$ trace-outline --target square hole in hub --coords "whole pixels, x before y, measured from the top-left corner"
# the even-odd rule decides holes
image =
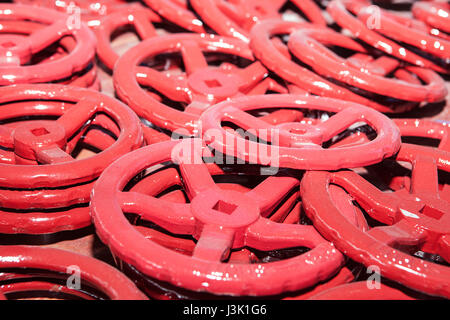
[[[37,136],[42,136],[50,133],[49,131],[44,128],[38,128],[31,130],[31,132],[33,135],[39,137]]]
[[[210,88],[214,88],[222,86],[221,85],[221,83],[217,80],[213,79],[211,80],[205,80],[206,85]]]
[[[230,215],[236,210],[237,206],[233,204],[225,202],[226,201],[219,200],[213,207],[214,210]]]

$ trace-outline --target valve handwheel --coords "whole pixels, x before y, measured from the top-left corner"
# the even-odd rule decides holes
[[[357,15],[362,9],[371,5],[370,1],[350,0],[333,0],[328,5],[326,9],[339,26],[350,31],[354,37],[358,38],[377,49],[400,60],[405,61],[417,66],[427,68],[442,73],[448,73],[448,68],[443,64],[423,56],[409,49],[402,44],[395,41],[380,34],[376,28],[368,28],[374,24],[379,22],[375,19],[369,23],[365,23],[352,14]],[[427,27],[423,25],[422,29]],[[376,16],[379,13],[375,12]],[[407,19],[405,16],[403,19]]]
[[[381,191],[353,171],[327,172],[307,172],[302,180],[301,191],[304,208],[318,230],[339,249],[354,260],[367,266],[374,265],[378,266],[383,276],[416,290],[429,294],[450,297],[450,267],[425,260],[407,253],[420,251],[431,254],[436,254],[450,263],[450,203],[439,195],[438,170],[450,171],[450,153],[440,149],[403,143],[396,157],[397,161],[411,162],[413,168],[410,191],[403,189],[390,193]],[[358,231],[342,219],[342,215],[326,190],[331,184],[340,186],[347,191],[372,218],[382,224],[373,227],[367,232]]]
[[[40,270],[41,276],[44,272],[52,272],[54,278],[70,276],[75,265],[78,269],[82,288],[78,290],[66,287],[58,288],[58,285],[44,282],[35,282],[28,283],[22,280],[22,285],[18,284],[14,285],[13,278],[22,278],[26,279],[30,275],[12,274],[4,274],[0,275],[0,300],[4,298],[3,294],[18,292],[23,292],[37,290],[43,290],[51,292],[57,290],[61,292],[72,293],[71,291],[78,291],[73,295],[93,299],[83,291],[89,287],[94,288],[104,294],[107,298],[116,300],[146,300],[147,298],[143,293],[138,290],[134,283],[116,269],[103,262],[93,258],[63,250],[57,249],[15,245],[13,246],[0,246],[0,268],[6,270],[23,269]],[[9,280],[10,285],[2,285],[1,280]],[[52,278],[51,273],[47,277]]]
[[[379,24],[376,31],[390,38],[400,42],[405,43],[432,55],[437,58],[442,59],[447,65],[450,58],[450,39],[444,35],[442,37],[433,35],[425,30],[424,26],[417,26],[416,22],[422,22],[419,21],[400,16],[382,9],[378,9],[379,20]],[[367,23],[374,13],[372,7],[365,7],[358,13],[358,17],[363,23]]]
[[[117,94],[125,102],[140,116],[160,127],[174,131],[180,128],[184,128],[195,134],[197,130],[198,116],[212,105],[223,100],[256,92],[261,93],[261,85],[268,90],[271,84],[266,81],[273,79],[267,78],[268,72],[260,62],[254,62],[242,69],[233,64],[225,63],[218,67],[209,65],[203,52],[214,52],[227,54],[252,61],[254,60],[251,50],[245,43],[237,39],[221,37],[215,35],[176,34],[154,38],[149,38],[126,52],[117,62],[114,72],[114,83]],[[159,54],[176,52],[181,53],[186,73],[173,73],[169,71],[160,72],[153,68],[140,66],[142,62]],[[181,104],[183,112],[170,106],[150,95],[151,92],[141,87],[141,85],[152,88],[168,98]]]
[[[3,148],[0,167],[1,181],[1,207],[27,209],[42,209],[59,208],[88,202],[92,181],[98,177],[104,168],[120,156],[141,146],[143,142],[142,131],[139,120],[133,112],[117,100],[87,89],[57,85],[33,85],[32,90],[29,85],[18,85],[0,88],[0,100],[3,112],[2,121],[24,117],[60,116],[56,121],[46,120],[35,120],[7,123],[0,126],[0,144]],[[78,216],[63,212],[20,213],[0,211],[0,232],[5,233],[48,233],[82,227],[90,224],[89,217],[85,214]],[[73,159],[72,152],[83,135],[90,136],[94,146],[102,147],[101,151],[87,158],[81,159]],[[90,124],[97,125],[106,124],[105,129],[111,128],[111,135],[116,135],[115,139],[105,134],[98,133],[100,139],[88,132]],[[30,104],[25,101],[41,100],[40,104]],[[61,101],[65,102],[57,108],[53,104]],[[51,105],[45,108],[45,99]]]
[[[73,28],[68,25],[66,15],[53,10],[31,6],[4,4],[0,4],[0,18],[8,19],[28,20],[42,23],[48,25],[44,28],[39,29],[26,37],[16,37],[12,38],[8,35],[0,36],[0,85],[7,85],[21,83],[36,83],[49,82],[69,77],[75,72],[81,71],[86,68],[93,59],[95,55],[95,44],[96,42],[94,34],[83,24],[78,28]],[[62,39],[65,36],[70,36],[75,39],[76,45],[71,52],[60,58],[43,64],[27,65],[33,56],[50,45]]]
[[[7,20],[0,21],[0,39],[6,40],[8,38],[12,40],[17,39],[21,41],[34,32],[45,27],[43,24],[29,21]],[[55,81],[55,83],[71,85],[95,89],[95,90],[99,90],[99,81],[97,77],[97,68],[95,64],[91,62],[86,69],[75,73],[70,78],[60,79],[63,81]],[[64,37],[59,42],[59,46],[54,51],[50,50],[40,52],[39,58],[40,64],[44,64],[62,58],[75,48],[77,44],[76,40],[70,37]]]
[[[382,112],[400,112],[418,105],[414,102],[403,102],[399,105],[393,104],[392,99],[388,99],[385,103],[374,100],[372,94],[368,97],[355,92],[341,84],[337,84],[296,62],[291,58],[292,54],[289,47],[277,36],[291,35],[306,28],[312,28],[332,33],[333,37],[339,36],[339,45],[348,46],[354,50],[365,50],[358,44],[353,43],[351,39],[338,34],[325,27],[315,26],[305,23],[300,23],[278,20],[267,20],[259,23],[251,30],[251,37],[250,46],[255,56],[269,69],[285,80],[310,93],[315,95],[341,99],[358,103],[371,107]],[[312,67],[320,67],[318,62],[313,62]]]
[[[278,186],[279,192],[261,202],[260,192],[267,196],[266,183],[262,183],[247,194],[232,190],[221,190],[215,184],[205,164],[198,158],[199,162],[188,162],[184,153],[193,148],[195,156],[201,141],[191,140],[165,142],[142,148],[126,155],[106,169],[95,185],[92,193],[91,212],[97,233],[101,239],[119,259],[131,264],[144,274],[189,290],[231,295],[269,295],[308,287],[335,274],[343,262],[343,257],[331,244],[323,240],[312,226],[275,223],[261,216],[261,211],[299,183],[294,178],[286,177]],[[186,189],[191,200],[189,204],[169,202],[140,193],[122,191],[126,184],[142,170],[171,160],[178,162]],[[138,214],[142,220],[150,221],[172,233],[191,235],[197,240],[192,256],[177,253],[148,240],[133,227],[124,216],[124,212]],[[262,250],[272,250],[295,247],[306,247],[312,249],[299,256],[285,260],[263,264],[229,264],[225,262],[231,249],[246,247]]]
[[[439,102],[445,100],[448,93],[444,81],[438,74],[431,70],[412,66],[401,68],[399,61],[393,58],[382,56],[376,59],[369,55],[363,47],[351,39],[330,29],[320,28],[309,26],[301,29],[290,35],[288,46],[291,52],[300,60],[308,65],[321,75],[327,78],[332,78],[358,88],[381,95],[406,101],[425,102]],[[345,59],[337,55],[325,46],[341,46],[346,49],[357,51],[354,55]],[[398,78],[397,73],[401,76],[405,71],[417,76],[426,84],[422,85],[420,81],[411,81],[411,77],[405,78]],[[388,78],[388,74],[394,74],[395,78]],[[395,86],[396,90],[392,90]]]
[[[205,112],[201,117],[203,137],[209,145],[223,153],[254,163],[299,169],[318,170],[335,170],[340,168],[359,167],[376,163],[396,153],[400,146],[400,134],[398,129],[392,121],[382,114],[372,109],[346,101],[311,96],[297,95],[259,95],[261,96],[245,97],[220,103]],[[276,109],[281,108],[300,110],[318,110],[327,112],[336,113],[327,120],[313,124],[301,122],[287,122],[274,126],[247,112],[261,109]],[[366,143],[335,148],[324,148],[322,145],[358,122],[364,122],[376,131],[377,137],[373,140]],[[250,140],[225,130],[222,126],[223,121],[230,122],[262,139],[271,143],[270,145]],[[260,152],[264,147],[267,152]]]

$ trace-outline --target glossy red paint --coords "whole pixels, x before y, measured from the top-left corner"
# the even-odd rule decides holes
[[[335,170],[341,168],[357,167],[373,164],[396,153],[400,145],[400,133],[394,123],[384,115],[372,109],[353,103],[333,99],[300,95],[262,95],[251,97],[246,97],[220,103],[205,112],[201,117],[204,140],[215,149],[223,153],[254,163],[299,169],[318,170]],[[314,124],[298,122],[287,122],[274,126],[246,112],[261,109],[275,109],[284,108],[300,111],[307,110],[317,110],[336,113],[329,120]],[[365,122],[375,129],[377,137],[369,143],[325,149],[322,145],[357,122]],[[228,121],[266,141],[271,141],[271,145],[264,144],[246,139],[237,134],[225,130],[222,126],[222,121]]]
[[[338,286],[319,293],[309,298],[309,300],[415,300],[415,298],[396,288],[380,283],[379,287],[369,288],[368,286],[368,282],[363,281],[359,281]]]
[[[450,4],[447,2],[429,1],[431,2],[415,2],[412,7],[412,12],[414,17],[424,22],[428,25],[432,27],[447,33],[450,33]]]
[[[424,260],[405,252],[421,251],[441,256],[447,263],[450,258],[449,242],[450,226],[450,203],[440,196],[438,185],[438,170],[449,172],[450,153],[440,149],[404,143],[396,157],[397,161],[412,163],[412,176],[410,190],[403,189],[392,192],[383,192],[353,171],[327,172],[307,172],[302,180],[301,192],[304,208],[318,230],[348,256],[366,266],[377,265],[384,277],[391,279],[411,288],[432,295],[450,297],[450,269],[446,266]],[[330,197],[327,188],[330,184],[338,185],[346,190],[370,216],[382,225],[371,228],[368,232],[360,232],[341,218],[341,214]],[[402,250],[407,247],[409,251]]]
[[[252,63],[243,69],[231,63],[223,63],[219,66],[210,66],[203,52],[214,52],[221,53],[254,61],[252,53],[248,46],[243,42],[233,38],[226,38],[214,35],[176,34],[147,39],[129,50],[118,60],[114,72],[114,85],[118,96],[125,102],[140,116],[162,128],[174,131],[181,128],[185,134],[198,134],[198,121],[199,115],[215,103],[227,99],[244,95],[261,94],[269,90],[287,93],[287,89],[277,84],[274,80],[267,78],[268,72],[258,61]],[[166,70],[161,72],[149,67],[138,66],[145,60],[163,53],[181,53],[186,72]],[[181,104],[183,111],[178,110],[164,103],[140,85],[154,89],[168,98]]]
[[[146,296],[136,288],[132,281],[127,278],[117,270],[105,263],[93,258],[77,254],[67,251],[56,249],[27,246],[0,246],[0,269],[10,269],[41,270],[41,272],[54,272],[53,278],[55,278],[73,275],[72,267],[77,266],[82,283],[82,289],[89,290],[83,286],[90,286],[98,290],[110,299],[119,300],[147,300]],[[92,298],[82,291],[78,291],[67,287],[39,281],[23,282],[16,284],[2,284],[1,280],[8,280],[20,278],[25,279],[30,275],[11,274],[0,273],[0,300],[3,294],[40,290],[70,293],[82,298]],[[52,278],[51,274],[48,278]]]
[[[196,139],[161,143],[140,149],[123,157],[108,168],[97,182],[92,194],[91,211],[98,235],[118,258],[133,265],[144,274],[189,290],[231,295],[267,295],[308,287],[333,275],[342,265],[342,256],[328,243],[322,239],[312,226],[274,223],[260,215],[289,190],[299,185],[295,178],[284,177],[277,182],[277,192],[270,186],[273,176],[247,194],[231,190],[220,190],[215,184],[205,164],[189,164],[178,158],[181,172],[191,203],[187,204],[169,202],[136,192],[122,192],[123,188],[129,180],[144,169],[173,159],[171,155],[179,148],[191,148]],[[198,239],[192,257],[177,253],[148,240],[131,226],[122,212],[133,212],[145,220],[150,221],[175,234],[186,234]],[[227,257],[230,249],[245,246],[261,250],[271,250],[301,246],[311,248],[309,252],[290,259],[264,264],[244,264],[222,263]]]
[[[0,88],[0,101],[2,105],[2,120],[15,119],[28,116],[43,116],[58,117],[57,121],[43,120],[32,120],[7,123],[0,127],[2,151],[0,169],[2,179],[0,184],[4,189],[0,191],[1,206],[5,208],[23,209],[32,209],[37,212],[23,213],[1,211],[0,220],[0,232],[5,233],[49,233],[64,230],[70,230],[86,226],[90,223],[86,208],[74,208],[66,212],[38,212],[45,209],[58,208],[87,203],[93,180],[97,178],[103,169],[120,156],[141,146],[143,142],[142,132],[139,120],[133,112],[117,100],[87,89],[57,85],[18,85]],[[71,155],[78,142],[84,136],[85,142],[98,148],[100,152],[81,160],[74,159]],[[116,139],[98,130],[89,130],[90,125],[98,125],[116,135]]]
[[[147,5],[169,21],[186,29],[193,32],[201,33],[205,33],[203,22],[199,19],[196,16],[193,12],[189,10],[187,0],[143,0]]]
[[[67,22],[67,16],[54,10],[22,5],[0,4],[0,19],[23,21],[28,20],[46,25],[26,37],[0,35],[0,85],[6,85],[24,83],[39,83],[56,81],[70,77],[75,73],[83,71],[94,60],[96,42],[94,34],[83,24],[76,28],[70,27]],[[29,64],[33,57],[46,48],[66,36],[72,37],[76,43],[72,51],[57,59],[50,60],[45,63]]]
[[[375,23],[374,18],[370,22],[370,29],[368,26],[368,17],[365,23],[357,17],[358,13],[362,11],[362,9],[371,5],[371,1],[345,0],[332,0],[327,7],[328,12],[336,22],[340,26],[350,31],[352,35],[386,54],[420,67],[428,68],[441,73],[448,73],[448,68],[412,51],[403,45],[379,33],[373,24]]]
[[[282,15],[278,12],[288,1],[300,9],[311,22],[319,25],[326,26],[326,22],[322,14],[320,7],[312,0],[295,0],[291,1],[281,0],[267,0],[249,1],[237,0],[229,1],[221,0],[217,1],[213,0],[192,0],[191,4],[196,12],[201,16],[205,23],[219,34],[225,36],[234,37],[249,43],[249,33],[252,27],[261,21],[269,19],[281,19]]]
[[[94,30],[97,38],[97,54],[102,63],[111,70],[113,70],[115,63],[120,56],[115,52],[111,46],[112,35],[121,28],[132,25],[139,36],[140,39],[145,40],[145,39],[157,36],[155,28],[153,25],[154,22],[161,22],[161,18],[151,10],[140,5],[134,5],[134,4],[122,8],[121,10],[110,14],[103,18],[100,26]]]
[[[308,65],[315,71],[324,77],[333,79],[364,90],[381,95],[405,101],[426,102],[439,102],[445,100],[448,94],[444,80],[436,73],[428,69],[416,67],[402,67],[397,59],[384,56],[375,59],[357,42],[346,36],[329,29],[307,26],[290,35],[288,46],[290,51],[300,60]],[[344,59],[327,47],[337,46],[356,52],[351,56]],[[387,76],[393,74],[393,78]]]

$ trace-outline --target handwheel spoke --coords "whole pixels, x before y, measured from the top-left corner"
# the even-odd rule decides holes
[[[400,221],[394,224],[389,226],[385,226],[377,227],[370,229],[367,234],[381,242],[386,244],[390,246],[397,245],[414,246],[418,245],[425,240],[425,234],[418,231],[411,226],[407,224],[404,220],[400,220]]]
[[[65,128],[66,138],[71,137],[91,119],[95,114],[98,110],[98,102],[87,98],[83,98],[68,110],[60,117],[55,121],[59,124]]]
[[[159,199],[136,192],[120,192],[116,195],[123,211],[137,214],[144,220],[152,222],[162,227],[175,234],[191,234],[194,232],[195,224],[194,218],[191,213],[190,208],[188,204],[170,202],[162,199]],[[164,211],[164,215],[160,214]]]
[[[145,67],[138,67],[136,74],[138,83],[141,85],[150,87],[172,100],[180,102],[189,102],[189,96],[188,94],[189,90],[185,79],[180,79],[178,75],[164,74],[155,70],[151,68]]]
[[[201,49],[197,43],[193,41],[185,41],[182,43],[181,50],[182,56],[187,75],[189,75],[198,70],[209,67],[208,66],[206,59]]]
[[[416,194],[425,194],[438,195],[438,170],[436,161],[434,158],[425,156],[418,155],[415,159],[413,164],[411,184],[411,193]]]
[[[220,226],[210,225],[205,225],[202,231],[199,239],[194,249],[193,258],[204,260],[211,261],[219,262],[224,260],[228,257],[231,247],[233,243],[234,235],[234,231],[230,229],[221,228]]]
[[[257,95],[264,94],[269,90],[284,94],[288,93],[288,90],[284,87],[276,82],[274,79],[270,78],[266,78],[255,86],[249,91],[248,90],[247,95]]]
[[[184,110],[189,113],[200,115],[207,109],[212,106],[210,100],[209,102],[206,96],[199,94],[193,94],[192,99],[192,101],[186,106]]]
[[[36,152],[36,158],[39,163],[46,164],[52,164],[72,161],[75,159],[72,157],[67,153],[55,145],[54,147],[38,150]]]
[[[246,130],[253,129],[257,130],[264,129],[270,132],[273,128],[273,126],[261,118],[256,117],[242,110],[236,108],[232,108],[227,111],[225,115],[225,119],[233,123]]]
[[[259,82],[264,79],[264,77],[268,75],[268,72],[266,68],[258,61],[253,63],[247,67],[243,69],[240,69],[236,70],[237,74],[241,77],[241,82],[240,87],[243,88],[247,88],[255,86]]]
[[[267,122],[267,123],[275,125],[287,122],[297,122],[301,121],[304,117],[302,112],[298,110],[292,109],[285,109],[281,110],[277,110],[261,117],[261,119]]]
[[[316,124],[318,125],[314,126],[320,130],[323,136],[323,142],[327,141],[334,137],[338,134],[349,128],[353,124],[358,121],[361,115],[359,111],[352,108],[346,108],[332,116],[327,120],[323,122]]]
[[[151,22],[147,13],[143,11],[137,11],[133,13],[134,23],[135,28],[137,33],[142,40],[153,37],[157,36],[156,30]]]
[[[286,224],[276,223],[265,218],[261,218],[248,228],[246,234],[246,245],[252,248],[265,251],[297,247],[302,247],[313,248],[322,243],[326,242],[315,229],[313,226],[296,224]]]
[[[40,29],[32,33],[32,34],[25,38],[17,46],[18,50],[34,54],[44,49],[50,45],[56,42],[64,36],[66,35],[69,30],[67,26],[66,19],[61,19],[46,27]]]
[[[207,166],[203,162],[199,163],[188,163],[181,161],[180,165],[180,169],[186,191],[191,199],[203,191],[209,190],[212,188],[218,188],[208,170]]]
[[[247,195],[257,200],[260,205],[261,212],[265,212],[272,209],[282,201],[286,196],[290,192],[299,185],[299,181],[295,178],[291,177],[279,177],[271,176],[266,179],[253,189],[248,192],[247,191]]]

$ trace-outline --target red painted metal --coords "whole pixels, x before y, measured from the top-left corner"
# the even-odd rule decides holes
[[[420,21],[398,15],[379,8],[377,9],[378,19],[378,25],[376,31],[394,40],[408,44],[445,61],[450,59],[450,41],[442,37],[436,36],[429,33],[425,25],[417,23]],[[358,14],[358,18],[364,23],[368,23],[368,19],[372,19],[373,12],[373,8],[365,7]]]
[[[300,169],[319,170],[335,170],[341,168],[358,167],[376,163],[396,153],[400,145],[400,134],[397,128],[391,120],[379,112],[363,106],[348,102],[326,98],[300,95],[263,95],[252,97],[245,97],[220,103],[204,113],[201,118],[204,139],[211,146],[222,153],[234,156],[255,163]],[[275,109],[284,108],[298,110],[318,110],[337,113],[328,120],[316,124],[296,122],[287,122],[274,126],[246,112],[261,109]],[[337,148],[323,148],[322,144],[344,131],[354,124],[361,121],[365,122],[375,129],[377,137],[368,143]],[[220,124],[224,121],[229,121],[266,141],[271,141],[271,145],[264,144],[245,139],[239,135],[226,131]]]
[[[399,61],[393,58],[382,56],[376,59],[371,56],[360,44],[344,35],[337,33],[330,29],[308,26],[297,31],[289,37],[288,48],[297,58],[305,63],[318,73],[327,78],[332,78],[358,88],[381,95],[406,101],[425,102],[439,102],[445,100],[448,94],[444,80],[439,75],[431,70],[417,67],[401,67]],[[343,59],[326,46],[338,46],[356,52],[352,56]],[[410,72],[411,76],[405,77],[404,72]],[[394,73],[394,78],[386,77]],[[409,81],[412,75],[415,81]],[[423,85],[418,79],[423,80]]]
[[[368,289],[368,283],[363,281],[344,284],[319,293],[308,300],[414,300],[416,299],[402,291],[393,287],[380,283],[378,288]]]
[[[187,0],[144,0],[145,3],[151,8],[157,12],[163,17],[175,24],[181,26],[187,30],[194,32],[201,33],[205,33],[203,22],[194,15],[194,13],[189,10]]]
[[[89,225],[90,221],[86,208],[74,208],[68,211],[46,212],[42,209],[59,208],[88,202],[93,180],[98,177],[103,169],[120,156],[141,146],[143,142],[141,127],[135,114],[118,101],[94,91],[73,87],[54,85],[19,85],[0,88],[0,101],[2,105],[2,121],[29,116],[41,116],[59,117],[56,121],[44,120],[32,120],[7,123],[0,127],[2,151],[0,169],[2,180],[0,184],[4,189],[0,192],[1,206],[7,208],[35,210],[29,213],[0,211],[0,233],[31,233],[36,234],[75,229]],[[88,158],[77,160],[70,156],[81,136],[85,136],[85,141],[102,151]],[[89,130],[90,125],[98,125],[110,130],[117,138],[116,140],[100,131]]]
[[[104,294],[110,299],[129,300],[143,300],[147,299],[145,295],[136,288],[132,281],[127,278],[121,273],[105,263],[93,258],[58,249],[34,247],[28,246],[0,246],[0,268],[5,269],[26,269],[42,270],[39,272],[54,272],[53,277],[57,278],[59,274],[70,276],[70,268],[76,266],[79,271],[82,282],[82,288],[87,285],[95,288]],[[4,294],[16,291],[27,291],[31,289],[38,289],[52,291],[59,290],[68,292],[75,291],[66,287],[53,284],[53,288],[50,284],[40,282],[22,283],[22,285],[5,285],[0,283],[0,291]],[[0,274],[0,279],[3,280],[22,277],[18,274]],[[81,291],[75,295],[83,296],[83,292]],[[27,274],[21,278],[28,278]]]
[[[415,2],[412,7],[412,12],[415,18],[419,19],[427,24],[432,27],[447,33],[450,33],[450,4],[445,2],[431,1],[433,2]]]
[[[35,31],[45,28],[44,24],[27,21],[11,20],[0,21],[0,39],[24,39]],[[96,65],[91,63],[91,66],[89,66],[83,70],[73,74],[70,78],[56,82],[60,84],[65,84],[95,89],[96,90],[100,90],[99,82],[97,76],[97,69]],[[61,58],[67,55],[67,52],[73,51],[77,45],[75,40],[70,37],[64,37],[59,42],[60,46],[53,52],[47,53],[45,50],[35,57],[39,60],[39,64],[45,64]]]
[[[221,35],[226,36],[234,37],[249,43],[249,33],[252,27],[258,22],[269,19],[281,19],[281,15],[279,11],[287,1],[283,0],[244,1],[240,0],[229,1],[221,0],[192,0],[191,4],[196,12],[200,15],[207,25],[213,29]],[[326,26],[326,22],[319,7],[313,0],[295,0],[290,1],[303,12],[311,22],[319,25]]]
[[[393,192],[383,192],[352,171],[330,172],[307,172],[302,180],[301,191],[304,208],[318,230],[349,257],[367,266],[374,265],[378,266],[383,276],[419,291],[429,294],[450,297],[450,267],[423,260],[406,252],[420,251],[440,255],[446,262],[450,261],[449,239],[450,231],[450,202],[440,197],[438,186],[438,169],[446,172],[450,171],[450,153],[434,148],[404,143],[396,157],[397,161],[412,163],[412,172],[411,187],[409,191],[404,189]],[[342,219],[342,215],[330,197],[327,188],[331,184],[338,185],[346,190],[372,218],[381,223],[381,226],[375,226],[367,232],[361,232]],[[398,248],[409,248],[405,251]]]
[[[152,37],[157,36],[155,28],[153,25],[154,22],[161,22],[161,18],[149,9],[139,5],[129,5],[121,10],[108,15],[102,19],[101,25],[95,29],[95,31],[97,38],[97,54],[102,63],[106,65],[111,71],[114,67],[115,63],[120,56],[115,52],[111,46],[112,35],[120,29],[126,26],[133,26],[139,36],[142,40]]]
[[[117,62],[114,73],[114,83],[117,95],[125,102],[140,116],[160,127],[174,131],[181,128],[187,129],[187,134],[197,134],[197,121],[200,114],[214,104],[223,100],[238,96],[264,93],[268,90],[274,90],[280,92],[287,92],[285,88],[278,85],[271,78],[267,78],[268,72],[260,62],[254,62],[244,68],[240,68],[230,63],[223,63],[219,66],[209,66],[203,52],[217,52],[239,57],[253,61],[253,55],[246,44],[234,38],[226,38],[213,35],[175,34],[145,40],[125,53]],[[154,68],[138,66],[146,59],[154,57],[159,54],[172,52],[181,53],[186,72],[158,71]],[[166,104],[157,96],[151,94],[140,85],[154,89],[170,99],[179,103],[185,110],[181,111]]]
[[[142,148],[123,157],[108,168],[96,183],[92,194],[91,211],[98,235],[118,258],[133,265],[140,271],[147,275],[193,291],[204,291],[216,294],[241,295],[266,295],[305,288],[329,277],[337,271],[343,262],[341,254],[319,236],[312,226],[275,223],[261,216],[261,212],[275,203],[289,190],[296,187],[299,183],[296,179],[287,177],[277,180],[276,193],[271,185],[271,177],[247,194],[231,190],[220,190],[213,181],[207,168],[203,163],[191,164],[180,158],[171,156],[179,148],[191,148],[193,144],[202,142],[195,140],[184,140],[183,142],[173,141]],[[191,203],[187,204],[169,202],[136,192],[121,192],[128,181],[144,169],[169,160],[179,161],[180,169]],[[144,220],[150,221],[175,234],[191,234],[197,241],[192,257],[177,253],[148,240],[135,230],[124,216],[123,211],[137,214]],[[232,264],[222,263],[231,248],[241,248],[245,246],[261,250],[272,250],[300,246],[311,248],[309,252],[290,259],[264,264]],[[195,148],[193,152],[202,152]]]
[[[128,3],[124,0],[47,0],[14,0],[15,3],[38,6],[36,7],[44,7],[58,11],[72,16],[77,19],[79,14],[83,22],[84,22],[90,27],[97,27],[101,22],[101,18],[109,14],[122,9],[122,7]]]
[[[423,119],[393,119],[403,138],[411,137],[420,138],[433,139],[438,140],[438,149],[443,151],[450,152],[450,145],[449,141],[450,131],[449,123],[445,122],[439,122]],[[388,186],[395,191],[410,192],[411,188],[411,179],[409,174],[405,175],[405,170],[403,166],[399,173],[387,163],[380,163],[379,166],[374,167],[375,174],[383,179],[383,181],[387,182]],[[369,140],[368,136],[362,132],[357,132],[342,139],[339,143],[343,145],[347,145],[351,143],[359,144],[368,142]],[[444,199],[450,201],[450,185],[443,183],[439,183],[439,196]],[[417,144],[426,146],[427,141],[417,141]]]
[[[360,20],[351,14],[357,15],[364,8],[371,5],[370,1],[342,0],[332,0],[327,7],[327,11],[340,26],[348,30],[356,37],[362,40],[377,49],[382,51],[387,54],[420,67],[428,68],[441,73],[448,73],[448,69],[445,67],[412,51],[400,44],[378,33],[376,28],[369,29],[368,25]],[[375,20],[371,25],[376,22]]]
[[[21,37],[6,35],[0,35],[0,85],[5,85],[21,83],[36,83],[49,82],[66,78],[72,76],[74,72],[78,72],[83,70],[92,62],[95,55],[95,37],[91,31],[85,26],[81,25],[79,29],[73,29],[68,26],[67,21],[67,16],[53,10],[22,5],[0,4],[0,19],[12,20],[29,20],[41,23],[47,26],[38,30],[27,37]],[[75,39],[76,45],[73,50],[63,57],[48,62],[44,64],[35,64],[27,65],[35,55],[52,44],[63,38],[65,36],[70,36]]]
[[[288,47],[276,36],[285,35],[289,35],[295,32],[312,26],[309,24],[277,20],[278,21],[268,20],[258,24],[252,29],[250,47],[257,58],[268,68],[287,81],[308,92],[316,95],[340,99],[359,103],[370,107],[382,112],[400,112],[411,108],[417,105],[417,103],[404,103],[400,105],[390,105],[392,102],[387,105],[373,100],[373,97],[367,98],[341,85],[334,83],[293,61]],[[351,40],[346,38],[346,44]],[[333,32],[333,35],[340,35]],[[330,32],[329,29],[323,28]]]

